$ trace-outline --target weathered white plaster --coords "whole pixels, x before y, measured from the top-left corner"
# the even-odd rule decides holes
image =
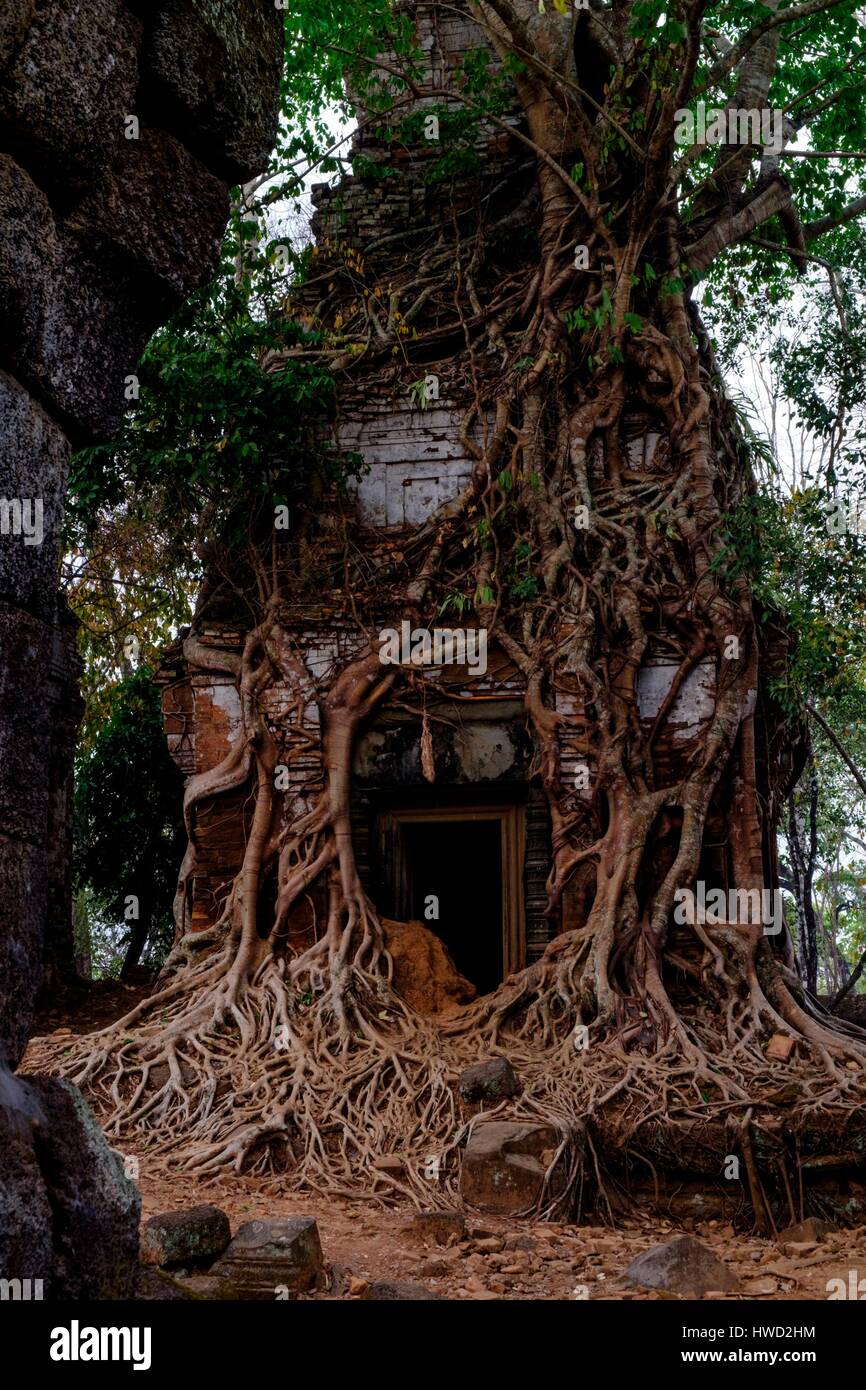
[[[461,730],[456,742],[456,749],[462,770],[468,780],[481,782],[494,780],[509,770],[514,765],[516,750],[507,726],[499,724],[467,723]]]
[[[714,710],[716,677],[714,661],[707,659],[691,670],[683,682],[667,720],[674,739],[683,741],[696,737]],[[638,709],[642,720],[653,720],[672,685],[678,667],[678,663],[665,661],[656,658],[649,661],[638,673],[637,690]]]
[[[371,405],[355,419],[343,421],[338,432],[342,448],[362,454],[369,471],[353,486],[361,519],[369,525],[387,527],[418,526],[443,503],[458,495],[470,478],[472,464],[460,439],[464,411],[447,404],[434,404],[425,410],[417,409],[407,400],[403,409],[391,402]]]
[[[222,712],[226,720],[226,730],[228,739],[230,743],[234,742],[242,727],[242,713],[239,692],[233,683],[216,683],[206,689],[214,706]]]

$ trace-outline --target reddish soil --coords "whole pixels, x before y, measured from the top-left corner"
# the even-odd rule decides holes
[[[153,988],[152,979],[143,971],[137,971],[135,981],[127,984],[114,980],[102,980],[80,985],[63,1002],[42,1008],[35,1017],[31,1033],[35,1037],[60,1032],[65,1029],[74,1034],[81,1034],[102,1029],[134,1008]]]
[[[832,1232],[818,1242],[800,1242],[795,1250],[781,1236],[779,1241],[740,1233],[719,1221],[677,1223],[637,1213],[616,1227],[550,1225],[467,1213],[467,1240],[448,1247],[421,1243],[409,1227],[413,1208],[386,1206],[371,1195],[356,1202],[278,1191],[273,1181],[234,1176],[204,1182],[170,1170],[165,1163],[141,1157],[139,1177],[144,1220],[157,1213],[211,1202],[225,1209],[234,1233],[245,1221],[300,1214],[316,1218],[327,1263],[346,1275],[337,1287],[350,1283],[354,1291],[373,1281],[404,1281],[423,1285],[432,1293],[448,1299],[570,1299],[587,1296],[591,1299],[650,1299],[677,1297],[638,1289],[623,1279],[625,1269],[636,1255],[686,1229],[715,1251],[739,1279],[741,1294],[707,1294],[707,1299],[743,1300],[827,1299],[829,1279],[866,1276],[866,1226]],[[148,983],[99,982],[62,1012],[55,1009],[42,1013],[33,1032],[84,1032],[102,1027],[131,1008],[149,991]]]
[[[589,1299],[652,1299],[676,1297],[635,1288],[623,1279],[624,1270],[638,1253],[670,1239],[685,1228],[661,1219],[639,1216],[621,1223],[620,1228],[548,1225],[468,1213],[466,1230],[472,1238],[450,1248],[421,1243],[409,1229],[412,1208],[385,1209],[373,1203],[274,1193],[269,1182],[236,1177],[205,1183],[150,1166],[143,1158],[139,1179],[145,1219],[157,1213],[206,1202],[220,1206],[228,1214],[233,1232],[245,1221],[300,1214],[316,1218],[327,1262],[359,1281],[404,1281],[423,1284],[430,1292],[449,1299],[574,1300],[579,1285],[587,1287]],[[866,1275],[866,1227],[830,1233],[821,1241],[792,1253],[772,1240],[735,1233],[732,1227],[715,1221],[691,1224],[691,1232],[720,1257],[740,1280],[742,1294],[707,1294],[711,1299],[772,1301],[790,1299],[827,1299],[827,1280],[841,1277],[847,1285],[852,1268]]]

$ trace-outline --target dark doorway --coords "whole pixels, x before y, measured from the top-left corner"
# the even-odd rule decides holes
[[[497,804],[459,802],[455,794],[451,806],[400,805],[381,810],[377,818],[373,895],[378,906],[397,921],[417,920],[441,938],[458,970],[483,994],[494,990],[504,979],[525,965],[524,860],[525,827],[523,806],[498,800]]]
[[[442,939],[458,971],[473,983],[481,994],[494,990],[504,979],[503,943],[502,860],[502,825],[500,819],[485,819],[412,821],[402,824],[405,883],[410,916],[424,923]],[[438,918],[430,916],[430,898],[438,900]]]

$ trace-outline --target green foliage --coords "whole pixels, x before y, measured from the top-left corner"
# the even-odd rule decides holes
[[[371,120],[406,94],[406,80],[419,77],[424,56],[415,50],[409,17],[386,0],[354,0],[350,6],[335,0],[298,0],[287,14],[282,106],[283,118],[274,164],[278,177],[270,191],[271,200],[297,194],[303,174],[315,168],[327,173],[346,169],[346,147],[334,137],[333,122],[334,113],[347,123],[353,117],[347,90],[361,98]],[[406,77],[376,72],[372,63],[377,54],[390,51],[402,55]],[[323,162],[330,155],[332,168]]]
[[[160,695],[147,668],[141,668],[112,689],[107,718],[77,759],[74,810],[74,869],[77,893],[85,896],[97,957],[112,959],[119,970],[119,955],[129,940],[133,921],[126,918],[129,897],[138,899],[139,922],[147,928],[146,962],[153,967],[159,964],[172,940],[172,901],[185,839],[182,815],[182,778],[169,754],[163,729]]]
[[[139,365],[140,399],[131,402],[116,439],[77,452],[72,462],[66,526],[67,596],[80,623],[88,706],[85,737],[93,720],[103,717],[105,697],[115,681],[134,664],[124,659],[124,642],[133,637],[141,660],[154,661],[181,623],[189,620],[192,599],[204,573],[204,555],[232,548],[272,526],[275,506],[293,504],[307,493],[312,476],[342,485],[354,462],[339,458],[317,433],[332,406],[333,382],[316,358],[289,356],[321,341],[292,319],[283,306],[292,273],[303,275],[305,258],[290,251],[284,240],[268,240],[261,219],[235,210],[225,239],[218,273],[149,341]]]
[[[526,540],[517,540],[512,549],[512,562],[507,572],[506,577],[511,596],[519,602],[528,602],[535,598],[540,591],[540,585],[532,567],[532,548]]]
[[[73,527],[93,530],[105,508],[145,509],[152,524],[172,530],[180,558],[193,552],[203,518],[223,517],[229,526],[247,525],[250,504],[268,506],[302,490],[312,470],[330,461],[314,444],[309,430],[330,403],[333,382],[321,367],[283,354],[320,341],[279,310],[288,284],[276,253],[292,260],[283,242],[250,245],[257,225],[236,212],[224,243],[218,275],[210,285],[192,297],[147,346],[140,364],[141,395],[126,415],[118,438],[81,451],[74,459],[70,489],[70,514]]]
[[[480,173],[482,168],[480,156],[472,147],[451,147],[424,172],[425,183],[434,184],[453,178],[465,178]]]
[[[783,500],[764,494],[749,496],[726,520],[726,548],[718,566],[748,575],[760,615],[784,618],[796,641],[787,672],[773,684],[776,697],[793,713],[801,707],[804,698],[826,704],[849,697],[851,691],[861,687],[866,669],[866,538],[853,531],[835,535],[827,528],[833,500],[814,487]]]
[[[422,377],[416,381],[412,382],[408,389],[408,395],[417,409],[426,410],[430,403],[431,398],[429,392],[426,377]]]
[[[464,613],[472,610],[472,599],[467,595],[456,591],[447,594],[439,610],[439,617],[451,611],[455,612],[462,617]]]

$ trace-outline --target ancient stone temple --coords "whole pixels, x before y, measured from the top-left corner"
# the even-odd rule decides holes
[[[397,260],[407,239],[417,248],[418,295],[398,328],[409,342],[416,324],[425,326],[425,360],[405,360],[396,347],[370,365],[353,363],[353,344],[336,363],[338,405],[331,428],[336,446],[363,463],[346,499],[327,495],[318,505],[317,524],[333,532],[329,559],[306,586],[294,579],[311,562],[301,539],[278,540],[286,595],[280,614],[286,669],[300,662],[309,697],[305,730],[290,727],[297,689],[285,682],[266,693],[268,728],[280,749],[276,786],[285,797],[284,825],[306,813],[324,784],[315,696],[370,640],[353,611],[338,559],[347,534],[365,561],[367,597],[381,589],[383,622],[396,571],[430,525],[466,487],[478,449],[494,426],[492,416],[477,410],[463,336],[447,327],[454,305],[437,300],[437,267],[465,255],[468,279],[476,272],[472,240],[480,205],[488,219],[485,275],[499,266],[503,318],[516,301],[510,278],[522,264],[536,208],[533,162],[510,132],[518,118],[506,112],[498,126],[485,127],[444,184],[436,169],[443,150],[420,119],[417,140],[394,142],[359,110],[354,176],[315,189],[313,272],[294,294],[293,313],[339,340],[340,325],[366,294],[373,342],[395,327],[386,292],[392,276],[409,274]],[[493,643],[481,659],[420,660],[414,707],[388,702],[359,737],[352,763],[351,816],[356,859],[365,889],[382,915],[393,922],[421,921],[445,946],[459,974],[482,994],[539,957],[554,934],[581,921],[593,892],[587,876],[576,872],[553,911],[547,909],[553,828],[527,734],[526,679],[505,650]],[[211,585],[192,626],[168,654],[161,672],[168,747],[186,776],[205,776],[227,759],[243,733],[236,675],[249,625],[237,604]],[[247,787],[197,801],[194,817],[195,862],[181,890],[178,929],[207,930],[218,918],[242,861],[250,811]],[[659,764],[669,771],[691,757],[712,713],[715,669],[712,659],[697,661],[675,691],[671,687],[679,665],[660,634],[637,676],[640,717],[649,731],[664,708]],[[427,85],[414,102],[418,113],[442,110],[441,95],[457,62],[484,40],[469,18],[412,7],[420,45],[430,57]],[[669,472],[668,442],[651,409],[634,409],[623,421],[616,465],[637,480]],[[559,749],[560,778],[575,818],[591,803],[591,772],[564,726]],[[291,912],[288,941],[298,949],[313,939],[327,913],[323,880]],[[430,642],[461,627],[458,608],[451,607],[429,633]],[[556,711],[575,715],[580,696],[564,685],[555,693]],[[604,472],[599,437],[590,456],[593,477]]]

